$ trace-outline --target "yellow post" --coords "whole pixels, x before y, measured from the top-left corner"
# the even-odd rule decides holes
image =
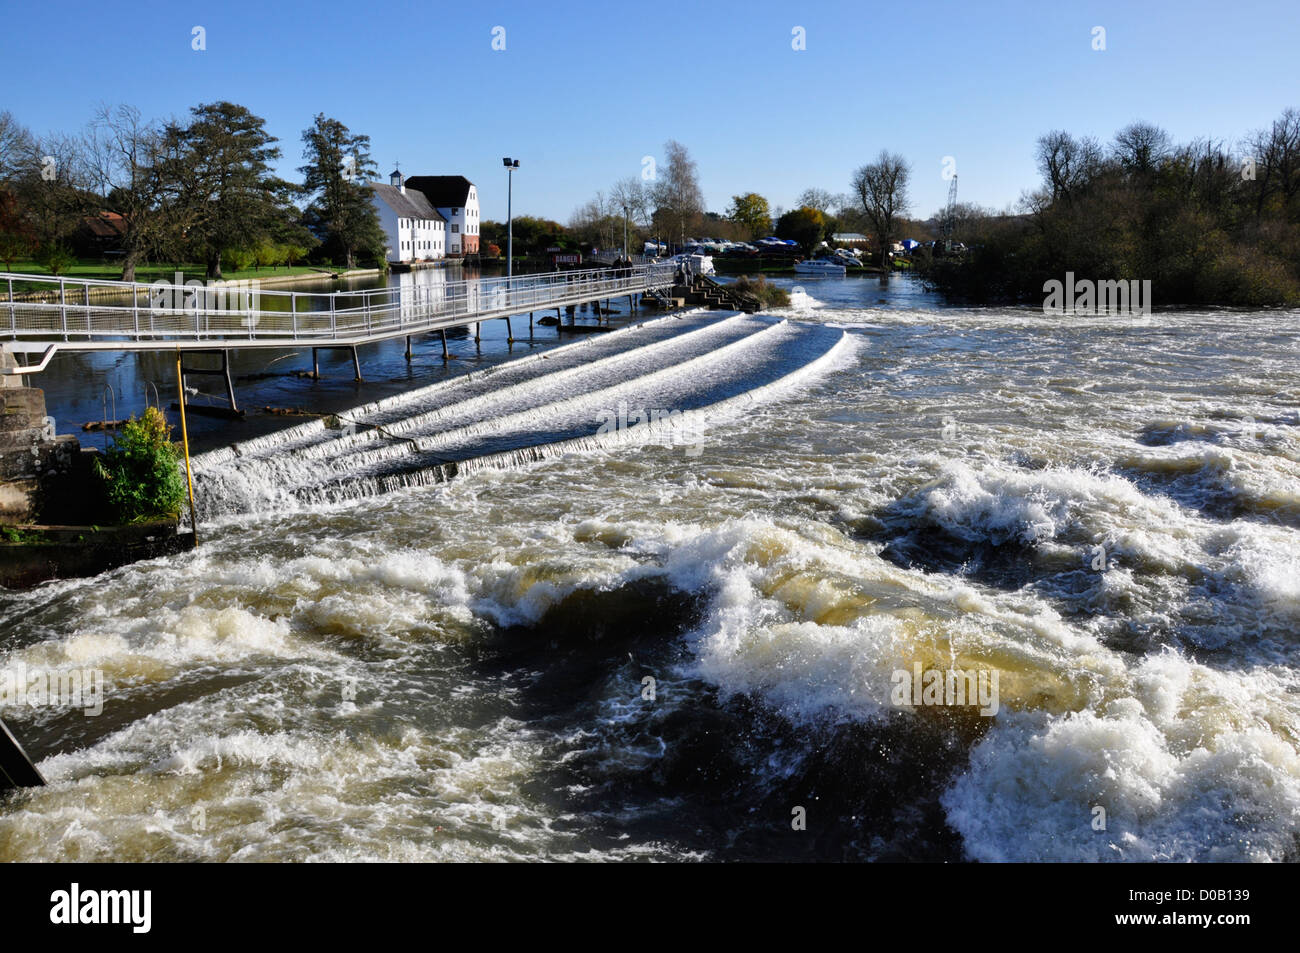
[[[183,444],[191,521],[195,543],[197,546],[197,525],[188,441],[185,407],[186,402],[183,386],[183,378],[181,358],[181,353],[178,348],[176,365],[177,371],[179,406],[182,428]]]

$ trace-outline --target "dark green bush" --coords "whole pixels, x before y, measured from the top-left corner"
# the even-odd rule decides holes
[[[178,447],[170,440],[169,427],[161,411],[151,407],[139,418],[133,417],[122,427],[113,444],[96,463],[96,473],[102,482],[103,503],[107,516],[119,524],[159,518],[178,518],[185,491],[185,484],[179,464]]]

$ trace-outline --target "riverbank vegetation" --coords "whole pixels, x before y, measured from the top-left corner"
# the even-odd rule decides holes
[[[148,121],[132,106],[101,107],[81,133],[34,135],[7,112],[0,112],[0,259],[11,272],[20,263],[37,272],[59,275],[101,275],[137,281],[137,271],[170,277],[180,263],[201,263],[204,279],[257,275],[261,270],[325,265],[385,267],[384,238],[366,184],[377,172],[369,154],[369,138],[320,113],[304,134],[303,183],[284,181],[270,170],[282,152],[261,118],[239,104],[221,101],[196,105],[183,120]]]
[[[1292,109],[1233,148],[1209,138],[1176,144],[1162,128],[1137,122],[1119,131],[1109,144],[1055,130],[1037,140],[1037,161],[1044,180],[1014,214],[969,213],[953,230],[969,250],[961,255],[920,256],[917,263],[927,282],[951,297],[981,302],[1042,301],[1044,283],[1070,273],[1092,280],[1150,280],[1155,305],[1273,306],[1300,303],[1300,112]]]
[[[159,518],[178,519],[185,491],[177,445],[170,440],[170,429],[161,411],[149,406],[142,415],[126,422],[112,445],[95,464],[94,472],[99,481],[105,522],[124,524]]]
[[[742,275],[728,285],[730,289],[739,294],[754,299],[762,310],[788,306],[791,300],[789,292],[785,289],[769,283],[762,274],[755,276]]]

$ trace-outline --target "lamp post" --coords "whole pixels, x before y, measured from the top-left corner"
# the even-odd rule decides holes
[[[518,169],[520,165],[519,160],[506,157],[502,161],[508,173],[508,238],[507,261],[507,270],[508,286],[513,272],[513,232],[512,209],[512,177],[513,171]]]
[[[629,259],[628,248],[628,222],[629,208],[627,204],[623,204],[623,208],[625,215],[624,242],[623,247],[623,255],[624,259]]]

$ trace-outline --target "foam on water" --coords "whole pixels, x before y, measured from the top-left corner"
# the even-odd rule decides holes
[[[0,670],[103,668],[109,693],[102,722],[63,709],[3,713],[29,735],[51,785],[0,806],[0,859],[351,860],[724,858],[742,836],[770,822],[788,828],[789,796],[812,788],[845,800],[840,824],[873,857],[871,826],[894,811],[937,821],[893,843],[899,852],[944,834],[973,860],[1297,860],[1300,816],[1300,681],[1295,660],[1300,588],[1295,362],[1276,350],[1296,315],[1243,315],[1227,341],[1218,314],[1187,314],[1177,329],[1113,319],[1051,322],[1032,312],[864,308],[833,300],[825,283],[814,308],[775,334],[837,333],[800,363],[756,374],[758,349],[735,348],[752,385],[710,405],[703,454],[617,435],[503,449],[463,462],[451,483],[438,473],[351,472],[376,437],[339,446],[343,483],[327,504],[275,493],[274,453],[336,440],[313,425],[241,452],[274,506],[210,523],[199,551],[0,598],[6,633]],[[997,716],[954,716],[893,705],[891,674],[915,665],[1000,672]],[[588,377],[576,366],[556,392],[532,371],[503,373],[504,403],[475,391],[476,423],[551,406]],[[416,432],[442,414],[444,391],[366,411]],[[656,395],[699,385],[708,361],[658,376]],[[240,452],[207,457],[206,472],[238,473]],[[858,779],[870,771],[885,799],[860,804]],[[866,754],[905,742],[906,767]],[[643,704],[640,678],[659,678],[659,702]],[[657,372],[629,355],[600,368]],[[677,610],[645,592],[689,595]],[[919,788],[904,783],[916,766],[931,773]],[[615,629],[646,625],[643,641]]]

